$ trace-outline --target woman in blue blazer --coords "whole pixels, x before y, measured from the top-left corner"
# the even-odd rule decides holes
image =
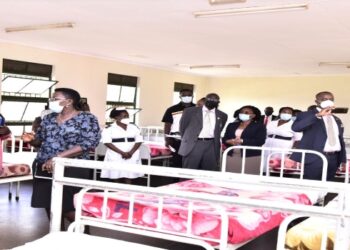
[[[266,135],[266,128],[263,124],[259,122],[261,115],[260,111],[254,106],[247,105],[240,108],[237,120],[229,124],[226,129],[225,134],[223,138],[223,143],[228,147],[237,145],[252,146],[261,146],[265,143]],[[260,170],[260,162],[261,150],[246,150],[246,160],[245,173],[254,174],[259,174]],[[232,152],[234,153],[229,153],[229,157],[227,159],[227,170],[231,172],[241,172],[241,168],[242,152]]]

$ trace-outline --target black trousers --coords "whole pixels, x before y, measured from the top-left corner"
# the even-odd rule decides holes
[[[182,168],[182,156],[178,154],[178,150],[179,150],[181,144],[181,140],[176,139],[172,138],[168,138],[171,148],[172,146],[175,150],[175,152],[172,152],[172,157],[170,161],[170,166],[173,167],[178,168]]]
[[[31,206],[37,208],[45,208],[49,210],[51,205],[51,197],[52,181],[47,179],[36,178],[34,175],[33,180],[33,190],[31,202]],[[64,186],[63,189],[62,211],[64,212],[76,211],[73,203],[74,195],[82,189],[80,187]],[[66,168],[64,176],[74,177],[84,179],[89,179],[90,175],[89,169],[75,168]],[[40,163],[35,160],[32,165],[33,173],[39,176],[51,177],[51,175],[46,172],[41,170],[43,163]]]

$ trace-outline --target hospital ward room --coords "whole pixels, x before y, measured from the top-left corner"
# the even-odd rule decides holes
[[[96,0],[2,0],[0,11],[0,92],[0,249],[28,250],[53,249],[95,249],[248,250],[350,250],[350,119],[349,110],[350,74],[350,0]]]

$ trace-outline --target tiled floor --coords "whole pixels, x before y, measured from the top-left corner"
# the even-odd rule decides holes
[[[1,213],[0,220],[0,249],[7,249],[24,244],[26,242],[34,240],[41,237],[49,232],[49,222],[43,209],[30,208],[31,185],[31,181],[22,182],[21,193],[19,201],[14,200],[10,201],[7,199],[8,191],[7,184],[0,185],[0,209]],[[201,248],[194,246],[171,242],[168,241],[132,235],[128,235],[117,232],[112,233],[99,229],[91,228],[91,234],[96,235],[107,236],[151,245],[174,250],[196,250]],[[277,232],[274,230],[240,248],[240,250],[271,250],[275,249]]]
[[[31,182],[25,181],[21,186],[20,199],[17,201],[13,199],[9,202],[8,197],[8,184],[4,184],[0,185],[0,209],[1,213],[0,222],[0,249],[5,249],[20,245],[26,242],[34,240],[48,233],[49,227],[49,223],[45,212],[41,209],[34,209],[30,207],[31,186]]]

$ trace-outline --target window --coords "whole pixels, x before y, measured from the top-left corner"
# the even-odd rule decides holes
[[[1,114],[5,117],[7,126],[9,126],[12,132],[16,136],[21,135],[24,131],[29,132],[35,118],[39,116],[47,104],[47,100],[51,93],[53,87],[58,81],[51,81],[52,66],[50,65],[4,59],[3,64],[1,88]]]
[[[180,91],[183,89],[188,89],[193,91],[193,94],[194,98],[192,99],[195,99],[194,86],[193,84],[184,83],[176,82],[174,84],[173,100],[173,104],[175,104],[179,103],[180,99],[179,101]]]
[[[115,74],[109,73],[108,76],[107,94],[106,111],[105,116],[107,124],[113,121],[109,117],[110,111],[115,107],[124,107],[132,109],[136,109],[136,105],[137,83],[137,77],[125,75]],[[130,119],[134,121],[135,117],[135,112],[130,112]]]

